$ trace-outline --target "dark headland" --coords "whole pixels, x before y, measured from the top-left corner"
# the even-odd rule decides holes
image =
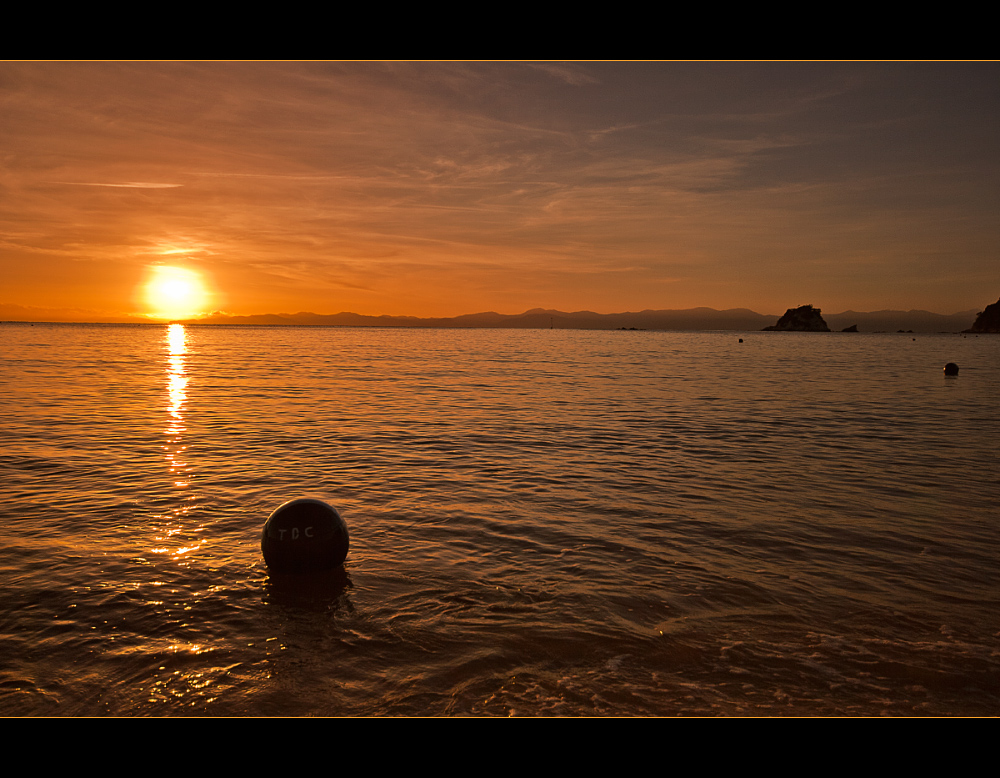
[[[989,305],[981,312],[977,316],[976,320],[970,329],[962,331],[969,333],[1000,333],[1000,299],[997,302]]]

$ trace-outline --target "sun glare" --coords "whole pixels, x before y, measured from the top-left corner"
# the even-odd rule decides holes
[[[151,269],[151,275],[145,287],[145,300],[148,315],[155,318],[171,319],[188,318],[202,314],[207,306],[209,296],[199,273],[183,268],[158,266]]]

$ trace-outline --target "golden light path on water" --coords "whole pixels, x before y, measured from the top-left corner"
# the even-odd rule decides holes
[[[181,324],[171,324],[166,327],[164,337],[166,392],[166,421],[163,431],[166,440],[163,446],[170,484],[182,493],[190,490],[189,466],[187,461],[185,436],[187,432],[185,413],[190,379],[186,359],[188,352],[186,328]],[[164,659],[134,703],[192,705],[194,701],[211,695],[208,689],[212,673],[201,670],[175,669],[176,655],[200,655],[210,649],[202,640],[193,639],[171,642],[163,647]],[[193,504],[193,495],[184,495],[178,507],[154,517],[151,538],[154,545],[149,552],[186,568],[204,544],[204,540],[191,538],[192,531],[200,533],[203,527],[190,527],[188,514]],[[178,593],[177,582],[170,571],[165,570],[151,582],[154,592],[147,605],[158,610],[169,609],[168,601]],[[183,624],[194,605],[189,600],[181,612],[171,617]]]
[[[171,324],[166,328],[165,341],[168,404],[167,408],[168,416],[164,433],[166,440],[164,447],[168,470],[174,487],[181,490],[189,489],[188,466],[185,454],[187,447],[184,441],[186,429],[184,413],[187,396],[188,376],[185,360],[187,353],[187,332],[183,324]],[[153,553],[170,555],[176,560],[181,560],[202,546],[201,541],[178,548],[160,547],[152,549]],[[181,530],[168,527],[158,540],[168,540]],[[184,502],[185,507],[177,508],[178,515],[186,514],[188,501]]]

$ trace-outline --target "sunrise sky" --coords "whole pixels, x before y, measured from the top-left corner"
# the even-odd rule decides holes
[[[340,312],[447,316],[491,310],[515,314],[534,307],[613,312],[705,306],[775,313],[809,302],[828,312],[918,308],[944,313],[983,308],[1000,294],[1000,63],[420,62],[0,62],[0,318],[49,318],[67,308],[83,321],[149,314]]]

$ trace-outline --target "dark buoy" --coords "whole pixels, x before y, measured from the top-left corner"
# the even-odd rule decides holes
[[[945,365],[944,370],[944,374],[948,376],[956,376],[959,372],[959,368],[957,364],[950,362]]]
[[[340,566],[346,558],[349,548],[349,534],[346,524],[336,509],[321,500],[309,498],[303,498],[286,502],[275,510],[266,521],[262,535],[261,547],[265,562],[271,571],[277,573],[301,573],[328,570]]]

